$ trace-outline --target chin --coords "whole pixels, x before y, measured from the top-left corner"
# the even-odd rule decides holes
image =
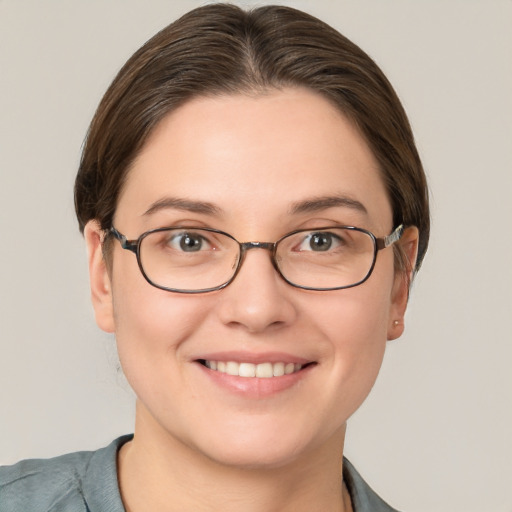
[[[304,425],[301,429],[286,427],[282,425],[266,424],[255,421],[250,425],[240,426],[216,430],[216,432],[229,432],[229,435],[208,435],[206,439],[202,436],[202,440],[194,447],[211,460],[224,466],[253,470],[275,469],[298,463],[302,458],[309,459],[311,454],[322,450],[322,447],[338,447],[341,454],[343,446],[344,425],[333,433],[312,431],[311,425]],[[211,425],[213,434],[215,426]]]
[[[262,470],[275,469],[292,464],[297,460],[304,451],[301,446],[293,446],[286,440],[276,440],[276,442],[260,444],[238,442],[232,443],[228,446],[220,446],[216,449],[209,447],[208,451],[202,451],[208,458],[220,465],[242,469],[251,470]]]

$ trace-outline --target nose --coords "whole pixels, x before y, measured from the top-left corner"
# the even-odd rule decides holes
[[[225,325],[242,328],[252,333],[257,333],[279,328],[292,323],[296,317],[297,312],[291,296],[298,291],[283,280],[273,266],[268,250],[259,250],[267,247],[251,247],[255,250],[249,250],[245,254],[243,263],[236,277],[232,283],[220,292],[218,305],[219,317]]]

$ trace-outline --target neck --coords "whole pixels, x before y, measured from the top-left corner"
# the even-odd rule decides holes
[[[247,466],[240,467],[219,463],[173,437],[143,411],[143,407],[138,403],[136,426],[134,440],[122,447],[118,458],[120,490],[127,512],[175,512],[180,511],[209,512],[221,510],[228,512],[243,510],[249,512],[309,512],[313,510],[324,510],[330,512],[347,512],[351,511],[348,493],[342,483],[342,457],[345,429],[336,433],[325,443],[285,463],[271,467]]]

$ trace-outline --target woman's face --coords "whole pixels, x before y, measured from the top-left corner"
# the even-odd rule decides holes
[[[140,273],[135,256],[114,242],[110,275],[101,261],[98,229],[90,222],[85,233],[90,248],[93,297],[99,326],[115,333],[122,367],[138,398],[138,420],[146,430],[224,464],[278,466],[318,450],[343,443],[345,421],[365,399],[377,376],[387,340],[398,336],[402,329],[393,322],[402,318],[407,294],[401,279],[394,277],[392,248],[380,251],[373,274],[363,285],[348,289],[324,292],[297,289],[284,282],[274,270],[267,250],[249,250],[237,278],[223,290],[193,295],[166,292],[149,285]],[[308,90],[291,89],[254,96],[237,95],[194,99],[171,114],[157,127],[133,165],[120,196],[113,225],[130,240],[154,228],[182,225],[215,228],[229,233],[240,241],[275,241],[291,230],[337,224],[362,227],[381,237],[392,232],[392,212],[374,157],[357,130],[323,98]],[[306,366],[293,374],[267,378],[233,376],[205,367],[203,360],[254,364],[299,363]]]

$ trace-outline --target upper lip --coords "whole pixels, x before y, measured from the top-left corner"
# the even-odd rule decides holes
[[[283,362],[284,363],[292,363],[304,365],[315,361],[284,352],[265,352],[259,353],[243,351],[221,351],[219,352],[213,352],[202,354],[193,359],[196,360],[219,361],[231,361],[240,363],[244,362],[256,364],[264,363],[268,362],[273,363]]]

